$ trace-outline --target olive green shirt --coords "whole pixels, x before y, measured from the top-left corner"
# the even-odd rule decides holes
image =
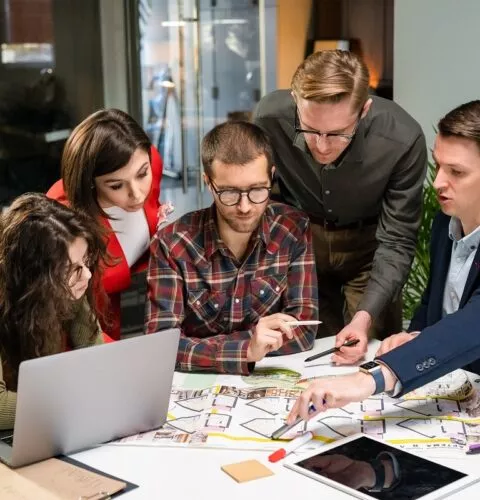
[[[294,127],[295,117],[295,104],[289,90],[278,90],[267,95],[260,101],[255,112],[254,121],[269,135],[273,147],[280,200],[302,210],[311,215],[334,221],[341,225],[378,216],[377,236],[378,246],[374,258],[370,279],[357,310],[365,310],[375,317],[399,294],[408,276],[416,245],[416,237],[421,218],[422,188],[426,172],[427,154],[424,135],[419,124],[396,103],[372,95],[373,102],[366,116],[360,120],[354,139],[335,164],[322,165],[313,158],[306,144],[302,134],[296,135]]]
[[[79,302],[77,314],[73,320],[67,333],[69,346],[73,349],[81,348],[103,343],[103,338],[101,330],[97,323],[97,335],[91,341],[92,332],[88,320],[90,313],[90,309],[87,300],[82,298]],[[17,397],[17,393],[12,391],[8,390],[4,381],[2,362],[0,357],[0,430],[11,429],[14,427]]]

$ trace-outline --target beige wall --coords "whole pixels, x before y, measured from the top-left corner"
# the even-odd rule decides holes
[[[395,2],[394,59],[394,99],[419,122],[426,136],[428,149],[434,146],[434,128],[441,117],[456,106],[479,98],[480,80],[480,68],[478,64],[478,21],[480,17],[480,2],[476,0],[459,0],[455,2],[448,0],[404,0]]]
[[[277,88],[289,88],[292,76],[298,66],[304,58],[306,35],[309,19],[309,13],[311,5],[311,0],[278,0],[277,7]]]

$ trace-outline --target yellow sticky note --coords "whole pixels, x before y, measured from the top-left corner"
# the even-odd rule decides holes
[[[221,469],[239,483],[270,476],[275,474],[270,469],[255,459],[241,462],[222,466]]]

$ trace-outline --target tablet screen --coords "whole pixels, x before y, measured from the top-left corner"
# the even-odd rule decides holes
[[[296,463],[297,466],[359,491],[374,498],[382,500],[414,500],[465,477],[465,474],[377,441],[362,436],[332,449],[312,456]],[[385,487],[384,491],[371,491],[372,487],[377,490]]]

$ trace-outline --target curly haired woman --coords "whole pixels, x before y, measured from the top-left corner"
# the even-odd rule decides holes
[[[94,277],[96,265],[105,255],[105,244],[96,224],[92,219],[40,194],[31,193],[18,197],[0,219],[0,429],[10,429],[14,426],[19,365],[22,361],[62,352],[66,350],[89,346],[103,342],[102,335],[97,319],[93,297],[93,286],[98,281]]]

